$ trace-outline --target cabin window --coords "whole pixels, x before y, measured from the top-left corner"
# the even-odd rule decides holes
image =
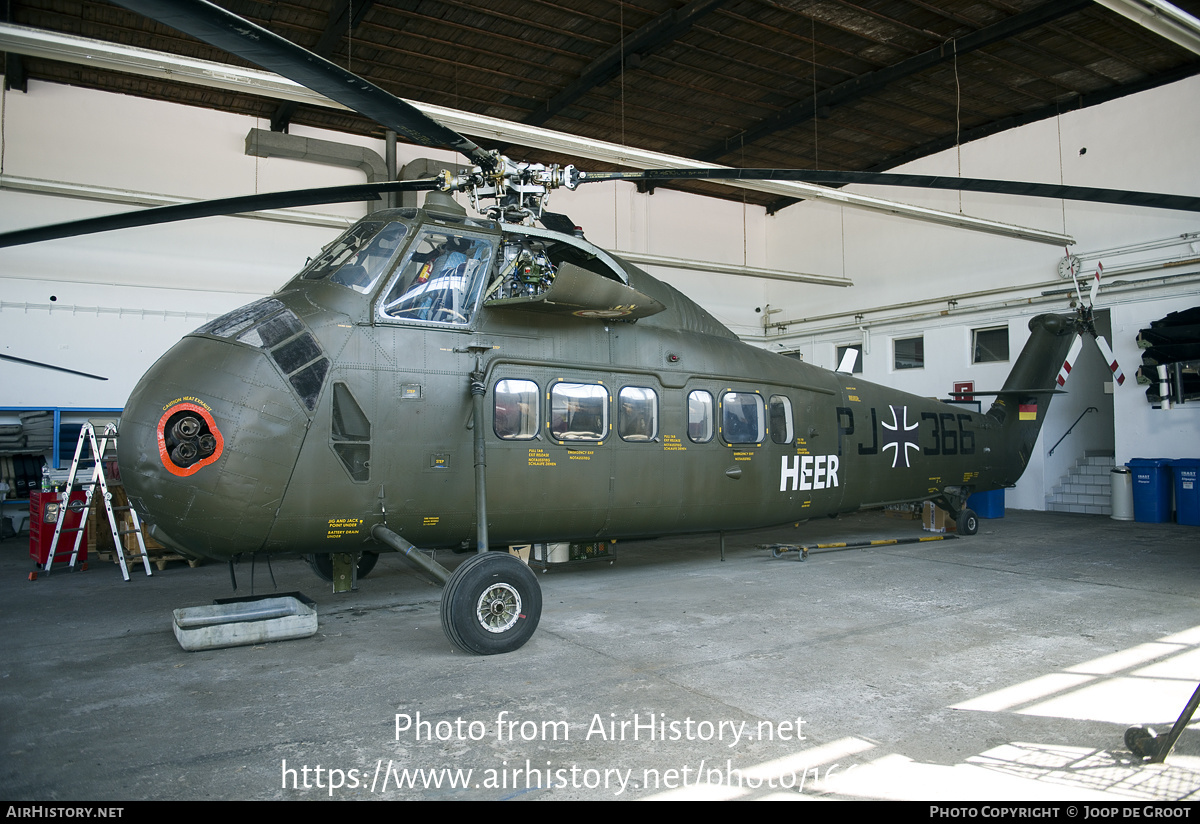
[[[536,383],[527,380],[515,379],[497,381],[493,393],[494,419],[494,431],[499,438],[509,440],[529,440],[537,436],[539,416],[539,389]]]
[[[658,397],[653,389],[642,387],[625,387],[620,390],[618,398],[618,432],[624,441],[653,441],[657,435]]]
[[[473,315],[482,281],[486,276],[492,257],[491,239],[454,232],[438,226],[425,226],[411,244],[380,306],[380,314],[384,319],[415,321],[453,325],[467,325]]]
[[[756,393],[740,392],[725,392],[721,398],[722,436],[726,443],[733,444],[761,443],[765,430],[765,412],[763,398]]]
[[[857,354],[851,374],[861,374],[863,370],[863,363],[862,344],[856,343],[837,346],[836,351],[836,363],[835,368],[841,364],[847,352],[853,350],[857,352]]]
[[[701,389],[688,393],[688,435],[690,440],[697,443],[706,443],[712,439],[714,430],[713,399],[711,394]]]
[[[894,340],[894,368],[898,370],[902,369],[923,368],[924,364],[924,355],[923,336],[911,338]]]
[[[769,410],[770,418],[769,428],[772,441],[779,444],[786,444],[792,441],[794,432],[791,400],[785,396],[773,395],[770,399]]]
[[[1007,326],[992,328],[972,330],[973,363],[1003,362],[1009,360],[1009,339]]]
[[[550,414],[549,428],[552,437],[560,441],[601,441],[608,433],[608,392],[602,385],[559,382],[552,386],[549,394]]]
[[[395,222],[384,223],[363,221],[355,225],[332,244],[312,263],[307,267],[302,276],[310,281],[328,278],[331,282],[346,286],[365,294],[372,290],[382,275],[390,269],[393,261],[401,249],[409,227],[405,223]]]

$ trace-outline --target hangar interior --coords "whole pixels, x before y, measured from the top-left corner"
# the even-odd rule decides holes
[[[1025,181],[1181,194],[1200,191],[1200,164],[1191,137],[1200,131],[1200,31],[1166,31],[1134,3],[1019,0],[928,4],[911,0],[720,0],[612,2],[363,2],[226,0],[219,3],[410,100],[438,107],[457,130],[512,157],[600,171],[704,165],[873,171]],[[1055,490],[1081,458],[1200,457],[1200,401],[1159,408],[1136,381],[1139,331],[1168,314],[1200,306],[1200,228],[1194,212],[992,194],[849,185],[820,194],[787,184],[686,182],[652,186],[615,183],[555,191],[549,209],[569,215],[593,244],[621,255],[687,295],[748,343],[833,369],[846,346],[860,348],[861,379],[943,399],[961,382],[998,390],[1026,339],[1034,314],[1067,311],[1075,291],[1062,266],[1066,254],[1079,256],[1082,277],[1104,266],[1097,320],[1128,380],[1117,387],[1095,346],[1084,347],[1066,394],[1052,404],[1027,470],[1005,501],[1012,511],[1056,510]],[[363,182],[385,172],[389,142],[381,126],[336,107],[295,101],[235,58],[106,2],[9,1],[0,31],[5,75],[0,100],[0,231],[105,215],[139,206]],[[123,406],[137,379],[176,341],[198,327],[276,290],[373,204],[342,204],[222,217],[0,249],[0,424],[26,409],[62,410],[64,421]],[[394,148],[398,170],[463,164],[462,155],[399,141]],[[1101,501],[1074,501],[1065,510],[1106,515]],[[1045,516],[1023,530],[1077,530]],[[1159,635],[1185,646],[1163,613]],[[27,361],[64,367],[107,380],[43,369]],[[1184,13],[1200,14],[1200,3],[1178,2]],[[1191,773],[1157,797],[1170,799]],[[1171,591],[1183,611],[1190,595]],[[1170,576],[1157,569],[1151,591]],[[136,780],[122,791],[148,793]]]
[[[522,23],[520,5],[467,9],[433,3],[359,5],[348,37],[322,4],[229,4],[232,11],[275,24],[306,46],[322,45],[356,70],[417,101],[581,136],[587,159],[502,142],[513,157],[604,170],[622,164],[622,146],[729,165],[894,171],[1170,192],[1195,191],[1197,170],[1183,135],[1196,131],[1196,53],[1094,3],[990,4],[931,10],[919,4],[778,4],[603,5],[588,12],[549,5]],[[863,378],[927,396],[945,397],[960,380],[981,391],[999,388],[1011,362],[974,354],[976,331],[1008,328],[1007,352],[1020,352],[1033,313],[1067,309],[1071,289],[1058,273],[1066,237],[1089,277],[1099,262],[1112,274],[1099,306],[1117,358],[1132,375],[1140,361],[1136,332],[1167,313],[1196,305],[1195,222],[1187,212],[981,194],[848,186],[844,191],[1051,233],[1038,241],[896,216],[827,198],[780,197],[779,189],[692,184],[651,189],[618,183],[555,191],[549,208],[569,215],[597,245],[623,254],[692,297],[745,340],[832,369],[839,347],[860,346]],[[118,212],[127,206],[359,182],[386,153],[381,127],[343,112],[201,85],[164,82],[150,69],[118,54],[98,68],[96,40],[205,60],[230,61],[217,50],[167,33],[137,14],[104,4],[51,5],[21,2],[9,5],[0,198],[6,229]],[[138,375],[181,335],[226,311],[275,290],[367,205],[333,205],[264,220],[225,218],[13,248],[5,253],[3,312],[9,355],[21,356],[17,341],[51,345],[55,363],[111,378],[105,382],[0,362],[8,407],[120,408]],[[1156,411],[1139,390],[1114,393],[1100,374],[1051,408],[1045,433],[1064,432],[1083,409],[1096,407],[1055,456],[1040,448],[1009,502],[1013,508],[1040,510],[1079,456],[1110,452],[1117,461],[1168,454],[1197,431],[1196,406]],[[254,130],[269,131],[273,117],[289,134],[344,146],[335,161],[303,147],[249,149]],[[396,164],[454,156],[399,143]],[[1080,369],[1104,369],[1089,346]],[[577,84],[551,93],[575,67]],[[50,43],[50,31],[85,39]],[[903,354],[920,345],[920,363]]]

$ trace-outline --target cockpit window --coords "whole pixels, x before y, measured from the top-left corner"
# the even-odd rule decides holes
[[[357,224],[331,245],[303,273],[304,279],[313,280],[327,278],[331,281],[365,294],[371,291],[382,275],[391,268],[391,264],[403,245],[403,240],[410,227],[400,222],[373,222],[365,221]]]
[[[474,312],[482,283],[486,277],[491,264],[493,243],[490,239],[462,233],[443,227],[426,225],[410,245],[378,310],[383,319],[421,321],[459,325],[468,324]]]

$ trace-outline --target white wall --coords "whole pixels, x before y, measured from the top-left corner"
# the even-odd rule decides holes
[[[659,269],[651,271],[684,291],[747,339],[772,348],[798,349],[810,362],[833,367],[835,345],[869,336],[864,378],[925,395],[946,395],[954,380],[975,380],[978,388],[999,387],[1009,364],[970,364],[970,329],[1009,323],[1013,358],[1024,339],[1029,315],[1066,309],[1065,298],[1032,303],[1046,288],[1063,288],[1053,272],[1062,249],[814,202],[801,203],[770,217],[761,208],[663,190],[639,196],[632,185],[595,185],[553,194],[550,209],[569,214],[595,243],[610,248],[849,277],[852,289]],[[102,383],[0,361],[0,406],[121,406],[140,373],[170,344],[207,319],[276,289],[338,230],[229,217],[0,250],[0,352],[108,376]],[[293,161],[244,156],[245,133],[267,125],[252,118],[33,81],[29,93],[5,92],[0,97],[0,174],[201,198],[362,181],[361,172]],[[1193,79],[1004,133],[907,165],[910,171],[978,176],[1189,193],[1200,191],[1200,163],[1189,136],[1200,133],[1200,78]],[[1195,214],[981,195],[962,195],[960,208],[968,214],[1073,234],[1082,250],[1094,250],[1200,230]],[[1200,410],[1151,411],[1141,389],[1128,384],[1115,395],[1117,458],[1200,455]],[[1120,293],[1112,303],[1113,344],[1131,380],[1139,359],[1132,337],[1152,319],[1200,302],[1195,282]],[[10,229],[124,210],[107,203],[0,189],[0,228]],[[1041,508],[1042,489],[1056,482],[1060,455],[1036,459],[1016,496],[1022,507]],[[892,338],[925,334],[926,368],[898,371],[892,367]],[[958,212],[958,194],[875,188],[868,193]],[[381,140],[299,129],[295,132],[384,151]],[[318,206],[311,210],[349,222],[366,211],[364,205]],[[771,320],[791,320],[786,332],[763,336],[761,307],[782,309]],[[1056,402],[1046,431],[1066,429],[1057,419],[1078,404]],[[437,153],[401,145],[399,163]],[[970,292],[1018,287],[996,296],[968,298]],[[962,298],[951,312],[946,300]]]
[[[768,232],[768,265],[852,277],[856,284],[852,297],[839,290],[771,283],[772,304],[793,306],[796,317],[849,309],[864,310],[923,297],[950,296],[1003,283],[1034,283],[1051,278],[1062,248],[881,216],[827,203],[811,203],[781,211]],[[965,176],[1192,194],[1200,190],[1200,163],[1190,137],[1200,130],[1200,78],[1191,79],[996,135],[961,147],[961,174]],[[964,193],[961,210],[971,215],[1073,235],[1081,249],[1101,249],[1198,230],[1200,222],[1193,213]],[[954,212],[959,210],[959,194],[876,187],[860,191]],[[958,175],[958,152],[948,151],[908,164],[896,171]]]

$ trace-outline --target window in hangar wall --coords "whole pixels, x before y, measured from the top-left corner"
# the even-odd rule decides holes
[[[835,361],[836,365],[840,365],[847,352],[853,350],[858,353],[852,370],[852,374],[861,374],[863,370],[863,364],[862,343],[854,343],[850,344],[840,345],[836,347],[836,356]]]
[[[924,368],[924,353],[923,336],[913,337],[914,338],[895,339],[893,343],[894,359],[894,368],[898,370],[903,369]]]
[[[996,327],[972,330],[972,341],[973,363],[1005,362],[1009,360],[1009,339],[1007,326]]]

